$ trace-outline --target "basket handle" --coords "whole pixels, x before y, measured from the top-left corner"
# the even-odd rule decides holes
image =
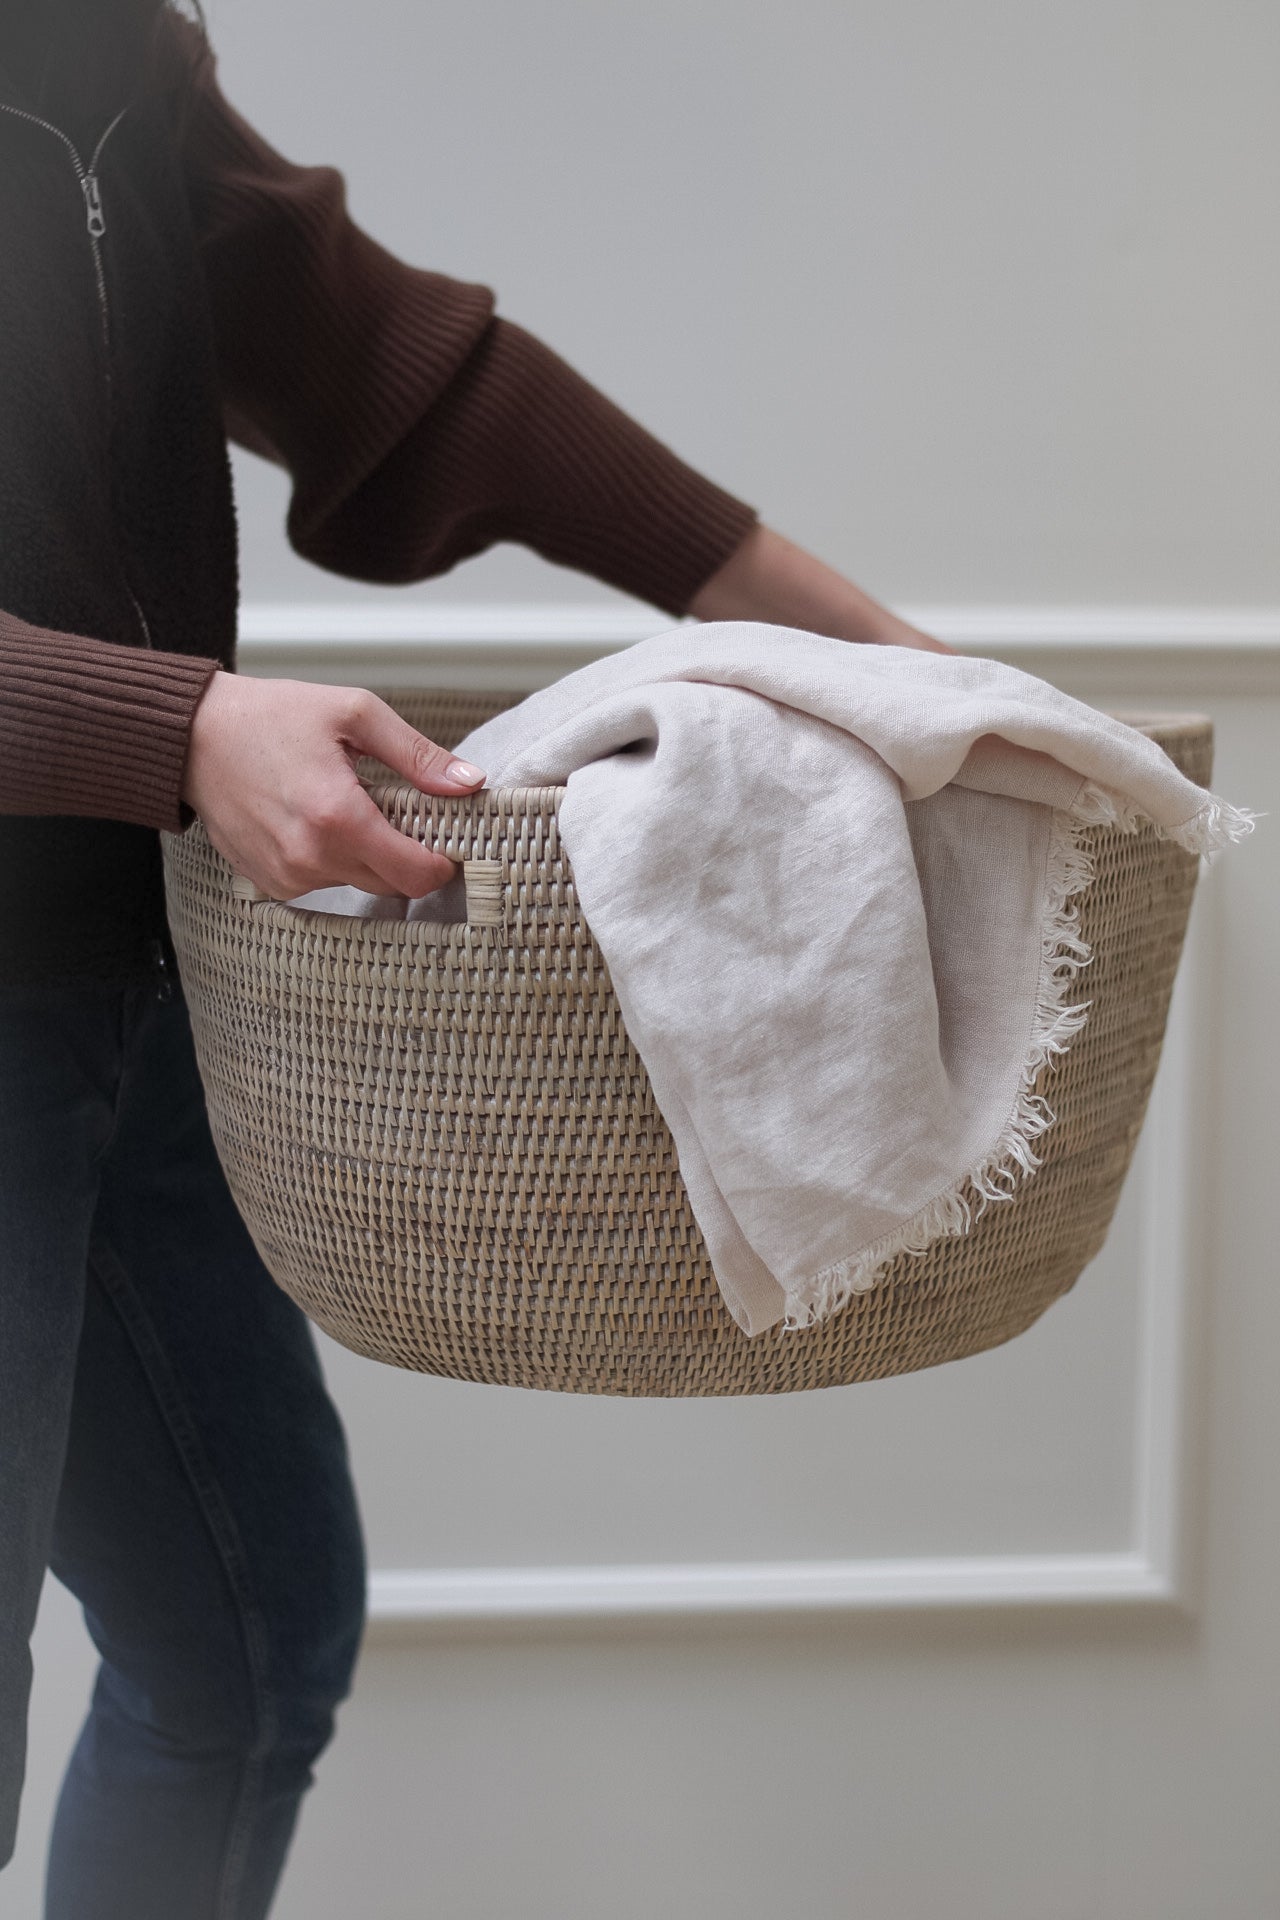
[[[474,927],[502,927],[505,922],[504,866],[498,861],[465,859],[460,863],[462,884],[462,913],[442,911],[436,924],[464,924]],[[230,882],[233,897],[254,906],[286,904],[261,891],[252,880],[234,873]],[[457,881],[437,891],[452,893]]]

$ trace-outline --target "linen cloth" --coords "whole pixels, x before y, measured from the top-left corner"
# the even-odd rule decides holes
[[[1204,855],[1247,832],[1254,819],[1187,780],[1153,741],[1025,673],[992,660],[848,643],[758,623],[714,623],[662,634],[584,668],[475,730],[456,750],[499,786],[567,785],[559,822],[581,907],[607,962],[623,1016],[678,1149],[681,1172],[727,1306],[745,1333],[813,1323],[871,1284],[900,1250],[924,1251],[941,1233],[958,1232],[1039,1164],[1033,1143],[1054,1118],[1035,1083],[1050,1057],[1064,1052],[1087,1018],[1088,1000],[1070,996],[1091,955],[1078,937],[1079,897],[1092,878],[1084,831],[1090,824],[1145,822]],[[308,906],[398,916],[406,904],[339,889],[305,897]],[[408,918],[434,916],[431,899],[408,907]]]

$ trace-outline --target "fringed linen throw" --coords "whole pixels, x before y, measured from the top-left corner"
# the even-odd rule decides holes
[[[1029,675],[991,660],[860,645],[753,623],[719,623],[665,633],[577,672],[473,732],[457,749],[500,786],[568,785],[559,820],[581,907],[607,962],[623,1016],[678,1149],[682,1175],[728,1308],[746,1333],[813,1324],[874,1283],[891,1258],[959,1232],[1039,1165],[1035,1144],[1054,1118],[1037,1082],[1050,1057],[1064,1053],[1089,1018],[1078,904],[1091,879],[1086,828],[1146,824],[1206,857],[1249,830],[1254,817],[1189,782],[1151,740]],[[335,910],[403,914],[405,906],[339,889],[305,900]]]

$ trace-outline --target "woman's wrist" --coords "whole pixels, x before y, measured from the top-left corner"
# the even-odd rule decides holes
[[[949,648],[905,622],[822,561],[764,525],[757,525],[692,600],[688,611],[699,620],[751,620],[792,627],[856,643],[900,645],[931,651],[950,652]]]

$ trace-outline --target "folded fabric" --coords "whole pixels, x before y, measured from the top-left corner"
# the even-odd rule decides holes
[[[500,786],[567,785],[559,822],[582,910],[606,960],[624,1019],[678,1149],[681,1172],[727,1306],[746,1334],[814,1323],[875,1282],[891,1258],[960,1231],[1040,1163],[1033,1144],[1054,1119],[1036,1083],[1050,1056],[1064,1053],[1087,1019],[1088,1001],[1071,998],[1091,954],[1079,937],[1079,898],[1092,879],[1084,829],[1099,824],[1154,828],[1204,856],[1248,832],[1254,817],[1189,782],[1153,741],[1031,676],[991,660],[854,644],[755,623],[717,623],[665,633],[579,671],[473,732],[457,749]],[[334,889],[304,904],[385,914],[405,905]]]

